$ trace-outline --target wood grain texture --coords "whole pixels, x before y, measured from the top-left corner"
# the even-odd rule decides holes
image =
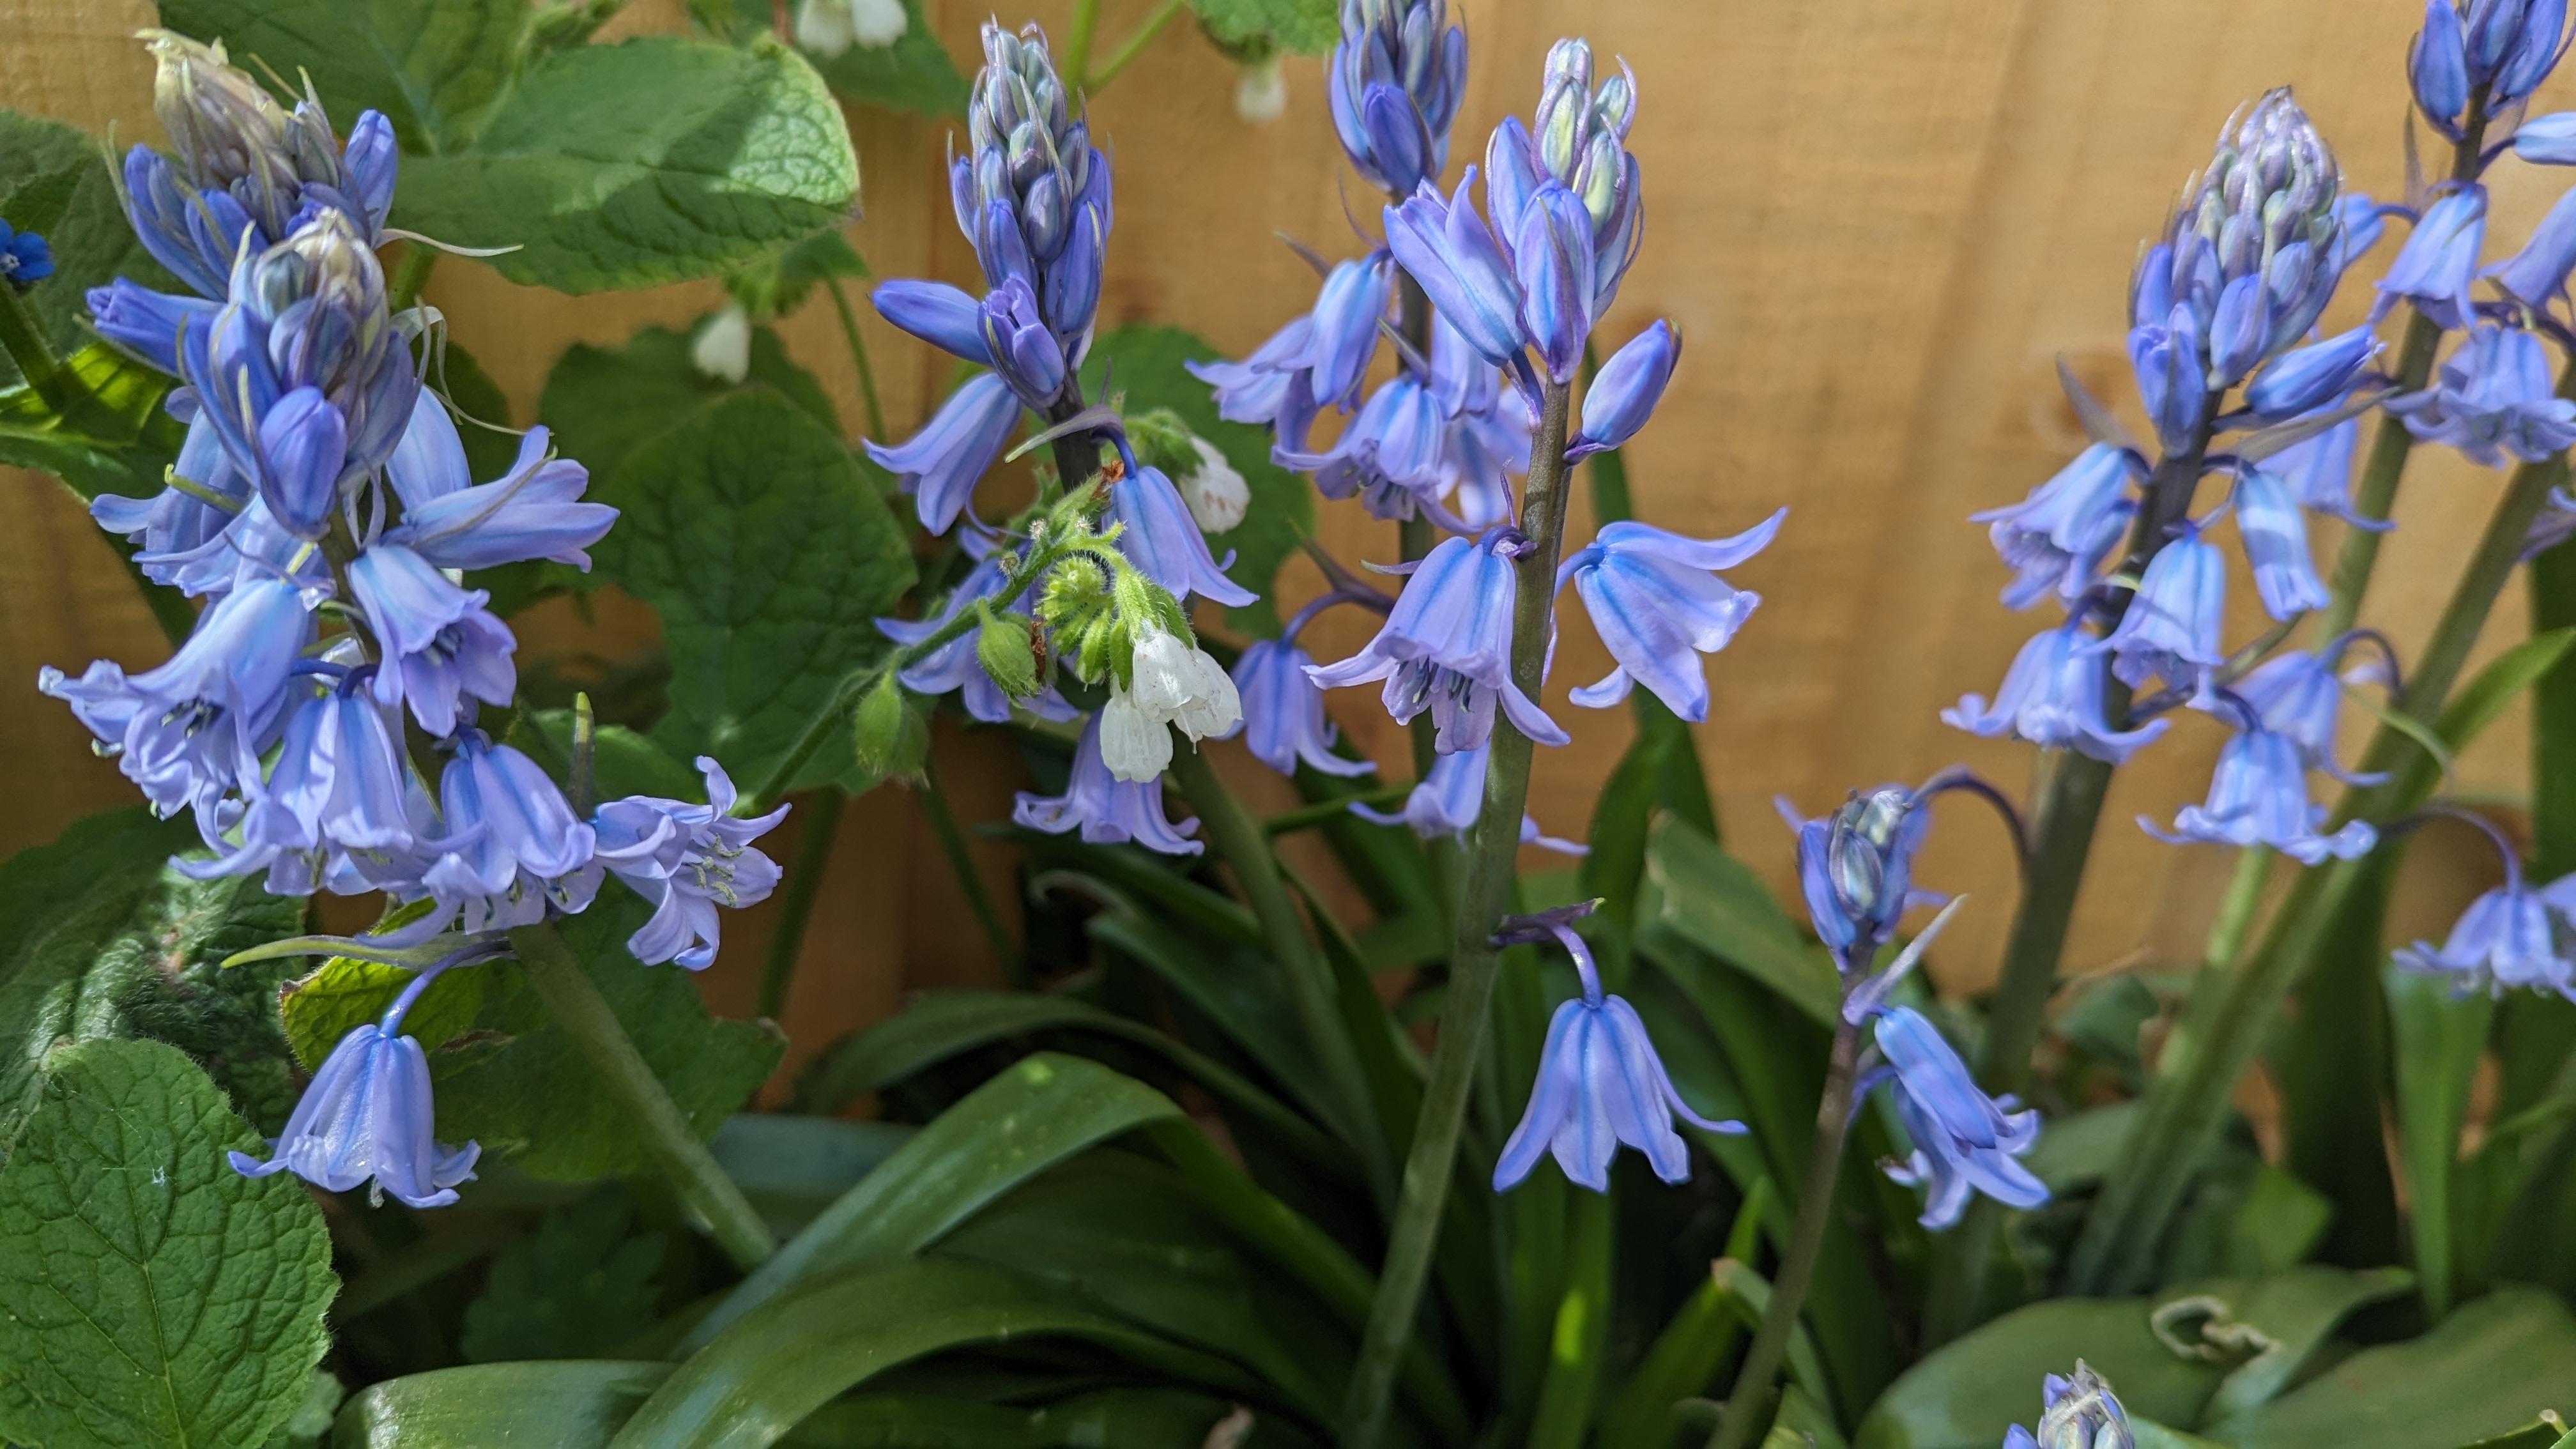
[[[2018,497],[2082,445],[2051,378],[2060,352],[2105,395],[2127,397],[2120,347],[2128,268],[2234,105],[2288,82],[2334,142],[2351,184],[2385,197],[2399,189],[2404,45],[2420,11],[2397,0],[2325,8],[2303,0],[2144,0],[2114,7],[2027,0],[1465,0],[1474,62],[1451,177],[1503,113],[1529,109],[1547,42],[1575,30],[1638,69],[1649,220],[1644,251],[1603,331],[1612,343],[1662,315],[1689,343],[1660,415],[1628,451],[1640,516],[1689,533],[1734,532],[1785,502],[1792,517],[1774,549],[1732,576],[1767,602],[1713,671],[1718,704],[1700,739],[1736,849],[1785,889],[1791,853],[1768,803],[1778,793],[1813,813],[1861,787],[1963,761],[2020,790],[2031,751],[1959,735],[1935,716],[1964,692],[1991,693],[2016,646],[2045,619],[2010,615],[1995,600],[2004,575],[1967,513]],[[1379,206],[1337,155],[1315,60],[1287,62],[1288,112],[1264,127],[1236,118],[1233,69],[1183,25],[1167,31],[1092,110],[1117,168],[1118,210],[1101,323],[1176,322],[1240,356],[1311,300],[1314,278],[1274,232],[1336,257],[1359,253]],[[906,986],[993,979],[975,932],[910,801],[886,792],[855,803],[789,1015],[800,1053],[891,1009]],[[2069,969],[2195,954],[2229,859],[2152,843],[2130,822],[2200,797],[2223,732],[2192,717],[2118,778],[2069,955]],[[76,508],[45,480],[9,473],[0,494],[0,673],[109,655],[142,666],[164,652],[149,620]],[[0,103],[129,139],[154,139],[137,0],[0,0]],[[469,263],[445,263],[428,292],[528,420],[552,359],[576,339],[611,344],[651,321],[683,326],[716,303],[711,283],[579,300],[510,285]],[[941,168],[946,125],[853,110],[869,191],[852,239],[879,273],[973,281],[972,256],[950,223]],[[2428,628],[2502,478],[2429,452],[2412,467],[2367,617],[2409,648]],[[56,706],[19,686],[0,692],[0,730],[22,772],[0,851],[49,838],[72,816],[131,798]],[[1577,834],[1629,728],[1626,713],[1573,710],[1562,693],[1608,668],[1579,611],[1568,610],[1549,705],[1578,741],[1540,758],[1531,810],[1552,833]],[[1940,979],[1959,990],[1991,980],[2013,890],[1992,823],[1947,805],[1921,878],[1978,897],[1940,951]],[[625,653],[650,638],[650,616],[610,599],[590,614],[551,604],[523,621],[527,654]],[[906,433],[947,377],[948,363],[867,319],[893,427]],[[942,736],[943,760],[969,822],[1005,812],[1017,765],[999,739]],[[854,375],[827,303],[783,325],[790,352],[830,387],[854,436],[862,422]],[[2427,838],[2405,928],[2436,922],[2492,869],[2476,852]],[[2493,237],[2519,239],[2558,193],[2557,178],[2506,162],[2496,170]],[[2461,761],[2460,789],[2520,792],[2528,737],[2518,714]],[[709,995],[737,1010],[748,1002],[766,926],[756,911],[730,931]],[[1327,505],[1322,539],[1344,558],[1391,558],[1393,529]],[[1365,690],[1335,699],[1344,727],[1390,764],[1404,748]],[[964,63],[987,7],[933,2],[936,25]],[[1329,659],[1363,643],[1367,620],[1327,617],[1309,645]],[[1107,0],[1103,53],[1152,8],[1146,0]],[[678,4],[631,8],[619,31],[677,28]],[[2509,598],[2481,654],[2521,636],[2521,608]],[[1007,851],[979,844],[995,893],[1011,896]],[[2356,283],[2327,321],[2351,326],[2369,297]],[[1287,575],[1292,602],[1320,585],[1302,563]],[[2261,626],[2240,579],[2237,638]],[[1066,0],[1028,8],[1061,35]],[[2576,103],[2563,77],[2532,109]],[[1259,771],[1228,758],[1228,776],[1260,791]]]

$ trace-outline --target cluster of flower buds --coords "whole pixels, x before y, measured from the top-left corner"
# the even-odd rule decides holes
[[[1333,122],[1345,153],[1356,170],[1377,189],[1402,198],[1445,171],[1450,129],[1463,96],[1468,42],[1463,29],[1448,24],[1444,0],[1341,0],[1339,39],[1328,66],[1328,98]]]
[[[2470,127],[2500,117],[2531,95],[2554,68],[2565,49],[2566,7],[2563,0],[2427,0],[2424,23],[2409,52],[2408,73],[2418,110],[2428,123],[2454,142],[2464,139]]]
[[[583,500],[586,470],[551,454],[546,429],[532,429],[504,477],[477,485],[447,403],[422,383],[412,355],[423,314],[391,314],[375,245],[394,180],[391,130],[376,112],[361,116],[344,152],[314,101],[286,115],[216,49],[155,32],[161,114],[182,158],[138,150],[127,164],[129,217],[155,253],[207,296],[165,297],[121,278],[89,295],[99,332],[184,381],[167,406],[189,429],[165,492],[146,500],[103,495],[92,508],[99,524],[134,541],[146,576],[209,601],[171,660],[136,676],[103,659],[75,679],[48,667],[38,688],[64,701],[164,817],[190,809],[209,853],[176,863],[196,877],[259,875],[276,895],[386,893],[403,908],[395,924],[347,948],[416,967],[420,976],[380,1022],[351,1033],[319,1071],[271,1162],[338,1190],[365,1179],[422,1206],[451,1200],[474,1155],[432,1150],[426,1072],[399,1021],[432,974],[506,953],[505,930],[585,909],[610,872],[657,907],[628,945],[640,960],[704,968],[716,953],[716,907],[756,903],[778,870],[749,843],[784,814],[734,821],[731,782],[706,758],[707,805],[639,796],[602,806],[590,819],[529,756],[476,727],[477,707],[515,699],[514,637],[463,572],[531,559],[584,567],[617,510]],[[405,720],[444,762],[434,783],[416,762]]]
[[[2079,1358],[2071,1377],[2048,1374],[2043,1379],[2043,1410],[2036,1435],[2016,1423],[2008,1429],[2001,1449],[2133,1449],[2135,1438],[2124,1409],[2108,1383]]]

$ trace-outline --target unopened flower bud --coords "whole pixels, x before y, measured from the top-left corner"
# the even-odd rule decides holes
[[[890,673],[882,677],[861,701],[853,717],[853,746],[859,768],[880,777],[908,776],[919,771],[928,749],[927,725],[911,706],[895,677]]]
[[[1890,923],[1902,909],[1903,877],[1898,874],[1891,892],[1891,866],[1904,824],[1916,803],[1910,791],[1890,786],[1863,796],[1855,795],[1832,817],[1826,859],[1834,898],[1853,921],[1885,920]]]
[[[1241,67],[1234,98],[1235,108],[1239,118],[1249,124],[1265,125],[1279,118],[1284,112],[1287,102],[1287,89],[1279,58],[1276,54]]]
[[[879,49],[892,45],[909,31],[909,16],[900,0],[847,0],[852,36],[858,47],[864,49]]]
[[[255,80],[231,64],[220,41],[208,46],[165,29],[139,32],[156,59],[153,107],[176,148],[191,185],[205,189],[228,189],[238,180],[272,176],[282,181],[294,171],[285,153],[286,114]]]
[[[1044,642],[1033,621],[1023,615],[988,608],[982,609],[976,647],[978,661],[992,682],[1015,700],[1035,695],[1040,689],[1040,670],[1044,660]]]
[[[2041,1449],[2133,1449],[2134,1440],[2123,1407],[2106,1382],[2079,1359],[2072,1378],[2049,1376],[2043,1390],[2047,1405],[2034,1438]]]
[[[701,325],[691,343],[690,354],[692,365],[703,375],[731,384],[739,384],[747,377],[750,359],[751,326],[746,309],[740,303],[731,303]]]
[[[1244,521],[1249,509],[1249,490],[1246,480],[1214,445],[1193,436],[1190,441],[1198,459],[1195,471],[1176,476],[1176,484],[1191,515],[1202,533],[1215,534],[1229,531]]]
[[[855,39],[849,0],[805,0],[797,9],[794,24],[794,37],[798,45],[826,58],[837,57],[851,47]]]

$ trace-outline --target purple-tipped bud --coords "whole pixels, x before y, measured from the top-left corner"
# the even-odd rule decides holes
[[[2467,106],[2469,83],[2464,35],[2458,13],[2450,0],[2427,0],[2423,27],[2413,41],[2409,55],[2409,77],[2417,105],[2428,119],[2456,135],[2455,122]]]
[[[2295,496],[2281,479],[2261,469],[2248,469],[2237,479],[2236,524],[2266,610],[2275,620],[2287,620],[2307,610],[2324,607],[2331,598],[2314,568],[2302,510]]]
[[[2498,112],[2531,93],[2552,70],[2564,48],[2565,0],[2471,0],[2464,25],[2464,49],[2469,90],[2472,95],[2483,93],[2489,115]]]
[[[1002,282],[981,304],[984,339],[996,370],[1030,409],[1043,411],[1062,394],[1068,374],[1064,352],[1040,315],[1038,299],[1031,285],[1017,276]]]
[[[371,110],[362,113],[352,128],[342,160],[353,190],[352,199],[364,209],[373,228],[380,231],[390,208],[397,181],[399,153],[391,124],[381,113]]]
[[[1580,430],[1568,448],[1568,460],[1623,445],[1648,420],[1665,390],[1681,350],[1680,336],[1660,319],[1621,348],[1601,368],[1583,400]]]
[[[969,362],[990,367],[994,363],[984,333],[981,305],[964,291],[944,283],[913,280],[893,280],[881,284],[871,293],[871,302],[884,319],[900,329]]]
[[[2371,329],[2366,326],[2280,355],[2246,388],[2245,400],[2255,413],[2267,420],[2287,419],[2323,407],[2342,397],[2382,347]]]
[[[1558,184],[1544,182],[1525,210],[1513,247],[1514,270],[1521,293],[1520,319],[1523,330],[1537,348],[1549,379],[1561,384],[1574,378],[1592,325],[1595,296],[1594,258],[1590,219],[1578,197]]]
[[[2206,414],[2208,398],[2196,320],[2190,307],[2177,303],[2169,312],[2164,324],[2136,327],[2129,334],[2129,350],[2137,386],[2167,453],[2185,452],[2192,444]]]
[[[1312,395],[1320,403],[1346,406],[1356,394],[1365,370],[1377,347],[1379,325],[1387,316],[1393,281],[1391,269],[1380,256],[1336,263],[1320,288],[1312,314],[1313,327],[1301,364],[1308,370]]]
[[[261,467],[256,475],[260,494],[279,523],[301,538],[318,539],[327,529],[346,452],[347,432],[342,418],[317,387],[307,385],[286,393],[259,424]]]
[[[1388,244],[1398,264],[1419,284],[1462,340],[1489,363],[1506,367],[1522,356],[1525,343],[1520,324],[1521,296],[1511,265],[1466,196],[1476,171],[1471,165],[1453,195],[1446,198],[1427,185],[1402,204],[1383,209]]]

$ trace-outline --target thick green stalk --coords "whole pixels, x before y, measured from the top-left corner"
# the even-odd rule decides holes
[[[1431,311],[1427,295],[1410,274],[1397,269],[1398,331],[1417,354],[1427,359],[1430,351]],[[1427,712],[1416,716],[1408,728],[1416,781],[1426,779],[1436,758],[1436,720]],[[1426,557],[1434,542],[1434,530],[1428,519],[1417,515],[1399,522],[1399,549],[1402,560],[1412,562]]]
[[[13,284],[0,279],[0,350],[7,353],[30,388],[59,414],[64,405],[61,367]]]
[[[856,316],[837,277],[827,279],[827,285],[842,327],[861,385],[862,399],[868,422],[870,441],[889,442],[884,415],[870,357]]]
[[[2366,879],[2362,861],[2338,861],[2304,871],[2250,961],[2223,983],[2203,982],[2169,1051],[2181,1054],[2150,1086],[2143,1115],[2088,1221],[2070,1265],[2068,1289],[2079,1294],[2119,1293],[2140,1285],[2192,1180],[2192,1169],[2224,1119],[2228,1101],[2286,999]],[[2419,722],[2436,720],[2551,490],[2568,476],[2565,455],[2518,468],[2408,679],[2396,707]],[[2407,733],[2383,724],[2363,758],[2361,770],[2393,773],[2387,785],[2348,789],[2335,817],[2385,823],[2421,805],[2439,783],[2439,771]],[[2576,364],[2560,378],[2560,395],[2576,392]]]
[[[1772,1383],[1788,1350],[1825,1236],[1849,1126],[1860,1046],[1859,1028],[1838,1021],[1817,1113],[1816,1130],[1790,1238],[1772,1282],[1769,1302],[1708,1449],[1743,1449],[1761,1430],[1771,1398]]]
[[[757,997],[756,1015],[775,1021],[783,1019],[790,987],[842,817],[846,795],[839,787],[827,786],[810,793],[803,805],[796,856],[785,874],[777,922],[769,946]]]
[[[1412,1335],[1450,1183],[1459,1139],[1487,1029],[1499,955],[1491,939],[1507,905],[1515,874],[1521,821],[1525,812],[1532,743],[1502,718],[1496,718],[1480,814],[1465,867],[1445,1004],[1385,1262],[1344,1405],[1341,1441],[1345,1449],[1373,1449],[1383,1431],[1401,1348]],[[1541,693],[1567,496],[1564,454],[1571,389],[1564,384],[1547,385],[1520,517],[1530,547],[1517,561],[1512,664],[1515,683],[1534,700]]]
[[[747,1272],[772,1256],[777,1244],[769,1227],[705,1148],[551,922],[512,929],[511,943],[524,971],[554,1025],[572,1040],[640,1138],[647,1153],[690,1209],[704,1222],[719,1247],[737,1267]]]
[[[2058,752],[2045,772],[2021,897],[2012,924],[1977,1066],[1978,1084],[1991,1094],[2026,1092],[2032,1051],[2039,1039],[2092,842],[2114,768],[2109,762],[2070,752]],[[2003,1214],[1981,1198],[1960,1225],[1940,1240],[1922,1327],[1927,1343],[1937,1345],[1976,1325],[1984,1299]],[[2169,541],[2168,529],[2188,514],[2213,428],[2206,413],[2192,446],[2163,460],[2150,482],[2130,536],[2124,571],[2139,575]],[[2110,673],[2109,658],[2102,659],[2105,719],[2125,726],[2130,689]],[[2116,610],[2124,615],[2132,595],[2115,595]]]
[[[1075,0],[1067,31],[1060,72],[1078,97],[1090,88],[1090,64],[1098,27],[1100,0]]]
[[[1016,988],[1026,988],[1025,966],[974,863],[966,841],[940,783],[935,764],[935,750],[924,754],[921,785],[916,793],[946,859],[1007,981]]]
[[[1346,1140],[1359,1153],[1364,1172],[1382,1203],[1392,1200],[1392,1168],[1355,1047],[1336,1010],[1330,972],[1312,944],[1261,823],[1217,775],[1210,758],[1174,726],[1174,754],[1170,770],[1199,817],[1213,847],[1231,869],[1264,934],[1265,942],[1288,987],[1290,999],[1321,1066]]]

